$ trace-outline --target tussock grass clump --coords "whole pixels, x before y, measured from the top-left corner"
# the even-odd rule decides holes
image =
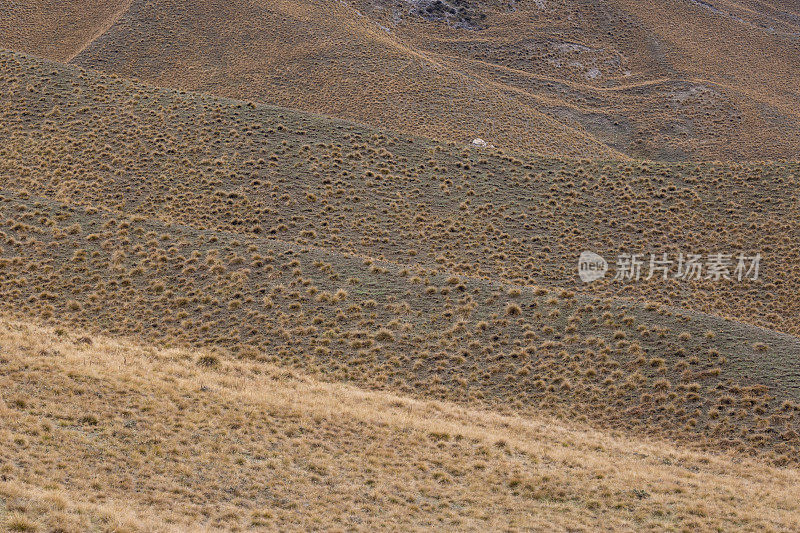
[[[197,365],[204,368],[212,368],[218,366],[220,363],[219,359],[216,355],[212,354],[199,355],[196,361]]]

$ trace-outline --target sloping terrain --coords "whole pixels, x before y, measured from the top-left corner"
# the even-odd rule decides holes
[[[0,322],[0,473],[0,524],[13,531],[211,531],[333,530],[450,530],[645,531],[692,530],[793,531],[800,527],[799,472],[677,449],[662,442],[625,439],[541,416],[524,418],[323,383],[279,367],[223,358],[205,352],[165,349],[5,321]]]
[[[799,18],[790,2],[750,0],[473,2],[469,0],[208,2],[100,1],[86,3],[40,1],[0,5],[0,43],[63,63],[0,48],[0,527],[12,531],[456,530],[461,531],[797,531],[800,527],[800,251],[796,106]],[[578,276],[578,260],[591,250],[595,272],[608,260],[609,274],[590,283]],[[639,257],[638,270],[625,279],[625,258]]]
[[[662,160],[733,160],[792,159],[800,150],[796,87],[800,85],[800,20],[790,7],[760,1],[616,0],[605,2],[542,0],[475,2],[468,0],[355,0],[351,2],[214,0],[207,2],[121,0],[86,11],[97,14],[97,21],[85,21],[87,14],[62,13],[62,2],[36,1],[36,20],[48,21],[32,29],[29,3],[12,5],[5,9],[6,26],[0,26],[0,45],[173,88],[201,91],[317,112],[391,129],[464,143],[478,136],[498,146],[545,154],[620,159],[622,154]],[[59,49],[43,42],[41,27],[54,27]],[[95,36],[91,30],[108,24],[107,30]]]
[[[11,49],[22,50],[41,56],[64,62],[70,60],[88,45],[113,26],[121,15],[131,5],[131,0],[57,0],[9,0],[0,5],[0,34],[3,40],[3,46]]]
[[[559,278],[536,274],[556,247],[568,211],[552,205],[551,191],[576,208],[589,200],[620,201],[616,192],[560,193],[566,174],[592,180],[582,164],[540,159],[528,163],[497,151],[481,152],[368,130],[362,127],[284,110],[167,91],[6,53],[2,57],[4,92],[0,248],[0,295],[11,313],[85,330],[129,336],[160,345],[208,347],[248,362],[283,364],[322,379],[512,413],[548,413],[636,433],[669,437],[693,446],[755,455],[783,464],[797,460],[800,341],[795,336],[702,314],[703,308],[743,299],[742,318],[780,328],[793,320],[787,306],[763,316],[767,283],[793,290],[784,271],[765,269],[771,278],[752,284],[700,282],[681,287],[681,310],[642,300],[659,289],[658,283],[599,286],[599,292],[632,297],[610,298],[556,287],[559,281],[574,285],[578,251],[565,246]],[[731,192],[755,169],[761,169],[763,186],[746,201],[789,211],[796,203],[766,195],[792,172],[792,165],[693,167],[664,165],[656,177],[639,164],[602,166],[634,186],[665,175],[688,181],[697,168]],[[690,217],[689,208],[705,209],[696,219],[728,224],[728,204],[698,185],[708,201],[660,203],[656,195],[640,212],[665,217]],[[781,227],[792,220],[746,229],[715,227],[701,247],[718,246],[726,230],[733,244],[744,238],[736,231],[759,231],[766,255],[790,246]],[[637,235],[620,212],[596,208],[586,217],[595,224],[577,240]],[[670,246],[698,246],[692,237],[660,231]],[[515,262],[522,253],[529,276]],[[552,288],[531,285],[539,277]]]
[[[800,164],[793,162],[667,164],[643,162],[600,162],[546,159],[497,150],[438,143],[270,107],[156,89],[120,79],[62,67],[7,52],[0,55],[4,96],[0,117],[2,185],[77,206],[98,207],[209,231],[223,231],[255,238],[264,236],[388,261],[401,265],[417,264],[441,274],[454,274],[526,285],[547,285],[597,295],[644,299],[796,334],[800,323],[800,262],[796,242],[800,217],[796,186]],[[643,279],[637,282],[602,281],[587,286],[577,278],[577,259],[584,249],[599,253],[613,264],[619,254],[763,254],[757,281]]]
[[[472,279],[403,271],[395,266],[268,240],[241,239],[222,232],[203,233],[180,226],[153,225],[139,219],[62,207],[47,209],[48,202],[36,196],[21,202],[5,194],[2,213],[22,213],[21,219],[7,219],[0,282],[5,302],[23,316],[37,316],[87,330],[137,336],[160,344],[204,346],[231,351],[242,359],[288,365],[325,379],[354,382],[361,386],[492,407],[500,411],[537,412],[542,408],[565,416],[682,440],[694,445],[766,454],[780,463],[797,459],[800,344],[795,338],[662,309],[576,299],[573,294],[503,286]],[[762,344],[772,353],[758,353]]]

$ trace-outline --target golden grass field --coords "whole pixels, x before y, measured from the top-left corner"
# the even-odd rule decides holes
[[[800,207],[796,86],[800,16],[789,0],[472,2],[468,0],[297,2],[12,1],[0,6],[0,527],[10,531],[800,531],[800,302]],[[613,262],[624,253],[648,254],[761,254],[758,280],[662,279],[580,281],[577,257],[588,249]]]

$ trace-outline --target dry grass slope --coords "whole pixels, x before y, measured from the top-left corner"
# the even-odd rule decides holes
[[[420,264],[437,272],[504,280],[518,284],[544,284],[582,291],[574,266],[581,251],[589,248],[613,260],[620,253],[763,253],[761,279],[756,283],[673,282],[654,281],[589,287],[592,294],[642,298],[797,334],[800,312],[797,299],[800,258],[794,243],[798,237],[797,162],[679,164],[547,159],[493,149],[481,150],[393,134],[281,109],[155,89],[115,78],[53,65],[16,54],[3,53],[1,81],[4,93],[0,126],[3,185],[86,207],[94,206],[212,231],[219,230],[254,237],[265,236],[383,259],[399,264]]]
[[[130,4],[132,0],[57,0],[11,0],[0,5],[0,31],[4,47],[28,52],[40,56],[63,62],[70,60],[98,37],[107,31]]]
[[[542,417],[509,417],[441,402],[424,401],[323,383],[280,367],[220,358],[210,353],[158,348],[5,320],[0,321],[0,476],[0,522],[11,531],[33,531],[328,530],[546,530],[550,531],[655,530],[793,531],[800,527],[800,474],[796,471],[681,450],[659,441],[630,440]]]

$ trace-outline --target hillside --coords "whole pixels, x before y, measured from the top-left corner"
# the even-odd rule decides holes
[[[547,418],[506,416],[444,402],[424,401],[321,382],[276,366],[221,358],[207,352],[167,349],[5,320],[0,323],[0,392],[0,473],[0,522],[11,531],[240,531],[353,529],[358,530],[457,530],[640,531],[695,530],[792,531],[800,527],[798,470],[778,469],[757,463],[680,450],[660,441],[634,440]]]
[[[434,272],[527,285],[544,285],[609,297],[646,300],[795,334],[800,323],[798,234],[798,162],[718,163],[679,164],[551,159],[496,149],[438,143],[284,109],[163,90],[7,52],[0,54],[0,82],[5,91],[0,124],[2,185],[74,206],[103,208],[121,213],[245,237],[274,239],[388,261],[401,266],[418,265]],[[664,280],[582,283],[577,276],[577,259],[583,250],[598,252],[613,264],[620,253],[763,254],[758,281]]]
[[[321,1],[35,0],[0,4],[0,530],[17,532],[152,531],[800,531],[800,149],[798,98],[800,11],[790,0],[496,0]]]
[[[5,52],[0,58],[5,97],[0,132],[2,164],[0,291],[7,313],[87,332],[120,335],[161,346],[200,346],[255,365],[276,363],[322,380],[523,416],[542,413],[642,436],[658,436],[700,449],[752,455],[779,464],[795,463],[800,442],[798,431],[800,342],[791,333],[794,302],[776,298],[793,287],[779,268],[766,268],[761,283],[685,282],[675,299],[682,309],[645,299],[671,289],[655,282],[577,286],[576,263],[583,242],[596,242],[597,235],[646,238],[613,210],[595,207],[588,215],[595,225],[582,236],[573,225],[574,242],[559,236],[567,211],[544,192],[556,192],[577,215],[580,204],[621,201],[615,190],[561,193],[567,175],[589,180],[584,163],[542,159],[520,160],[514,155],[434,143],[286,110],[163,90]],[[794,164],[661,166],[653,177],[649,164],[601,164],[605,172],[647,190],[647,180],[693,180],[695,172],[720,176],[700,190],[707,200],[641,206],[641,214],[729,224],[728,202],[713,199],[716,190],[741,191],[743,205],[768,205],[778,214],[796,208],[789,198],[766,196],[793,172]],[[693,234],[654,232],[673,247],[717,247],[726,232],[732,246],[757,233],[766,255],[789,248],[784,227],[794,223],[790,217],[759,226],[751,213],[749,227],[713,227],[699,244]],[[721,317],[739,299],[748,305],[737,307],[742,322]],[[751,172],[761,169],[763,187],[746,187]]]
[[[15,50],[26,51],[61,62],[68,61],[87,45],[106,32],[131,4],[130,0],[91,0],[29,1],[9,0],[0,5],[0,35],[2,35],[3,46]]]
[[[660,160],[737,160],[794,159],[800,148],[796,88],[800,82],[800,17],[795,6],[749,0],[612,0],[605,2],[538,0],[475,2],[468,0],[389,2],[385,0],[262,2],[235,0],[189,3],[176,0],[95,2],[83,9],[50,0],[7,4],[0,19],[0,46],[177,89],[200,91],[320,113],[399,131],[463,143],[479,137],[503,148],[554,156],[624,159],[623,155]]]

